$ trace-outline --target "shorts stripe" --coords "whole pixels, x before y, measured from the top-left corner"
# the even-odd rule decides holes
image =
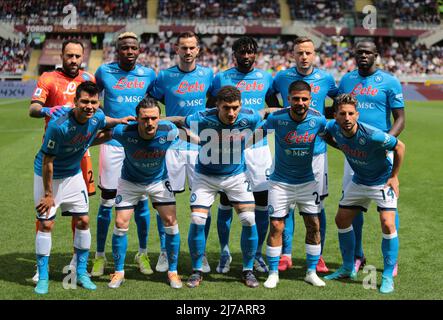
[[[255,204],[255,201],[231,201],[231,200],[229,201],[233,204]]]
[[[136,206],[134,205],[130,206],[115,207],[116,212],[117,211],[124,210],[132,209],[135,209]]]
[[[361,206],[351,206],[339,205],[339,208],[350,209],[357,209],[361,210],[365,212],[367,212],[367,208],[365,208]]]
[[[209,209],[212,207],[210,206],[196,205],[192,205],[190,206],[192,211],[194,208]]]
[[[377,211],[395,211],[398,209],[396,208],[382,208],[378,206],[377,207]]]
[[[175,200],[174,202],[155,202],[155,203],[153,202],[152,204],[154,208],[155,208],[159,206],[173,205],[177,205],[176,204]]]
[[[318,213],[313,213],[301,212],[300,210],[300,215],[303,216],[317,216],[319,215],[319,211]]]
[[[55,219],[56,217],[56,215],[54,215],[51,217],[47,219],[45,218],[40,217],[42,216],[36,215],[36,219],[40,221],[51,221]]]
[[[83,216],[88,215],[88,212],[77,212],[79,213],[75,212],[65,211],[63,213],[62,211],[62,216]]]

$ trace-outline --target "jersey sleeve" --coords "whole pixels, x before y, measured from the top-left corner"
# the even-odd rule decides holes
[[[397,144],[397,138],[391,135],[380,130],[378,131],[377,131],[373,134],[372,138],[380,148],[390,151],[394,149]]]
[[[43,73],[40,77],[38,81],[32,97],[31,99],[31,103],[39,103],[43,106],[46,102],[50,93],[50,89],[52,81],[51,82],[51,77],[49,73]]]
[[[123,130],[126,126],[127,125],[120,124],[113,128],[112,138],[116,140],[122,144],[123,144]]]
[[[97,70],[95,74],[96,83],[99,88],[100,92],[104,89],[103,72],[103,66],[100,66]]]
[[[265,71],[268,78],[269,83],[269,87],[266,93],[266,97],[268,97],[274,93],[273,86],[274,79],[273,78],[271,74]]]
[[[404,102],[402,88],[401,84],[398,80],[394,78],[389,86],[388,91],[388,95],[387,93],[389,104],[391,109],[400,108],[404,108]]]
[[[150,92],[154,85],[156,80],[156,75],[154,70],[150,69],[148,70],[150,70],[150,74],[149,76],[150,82],[148,86],[146,93]]]
[[[199,123],[201,121],[200,112],[196,112],[198,113],[195,113],[186,117],[185,120],[185,125],[187,128],[191,128],[191,124],[192,122],[196,122]]]
[[[267,118],[262,127],[264,131],[269,130],[273,130],[275,129],[274,124],[274,117],[271,113]]]
[[[169,124],[171,128],[168,132],[167,140],[173,143],[174,142],[178,140],[179,140],[179,131],[177,127],[171,122],[170,124]]]
[[[335,98],[338,94],[339,89],[338,88],[336,84],[335,80],[331,74],[328,75],[329,86],[327,95],[331,98]]]
[[[98,109],[96,113],[96,117],[98,118],[99,122],[98,128],[101,129],[105,128],[106,126],[106,117],[104,113],[101,109]]]
[[[44,139],[43,144],[41,150],[44,154],[56,156],[58,154],[60,146],[62,139],[62,135],[60,129],[60,127],[53,121],[51,121],[48,126],[47,130],[46,130]]]
[[[334,120],[331,120],[327,121],[327,122],[325,126],[324,132],[327,133],[329,133],[332,137],[334,134],[334,127],[336,123],[336,121]]]
[[[279,80],[281,77],[281,72],[278,72],[273,79],[272,86],[271,86],[272,88],[271,93],[275,94],[280,93],[279,85],[278,84]]]
[[[155,80],[153,80],[151,86],[150,84],[149,92],[148,90],[149,95],[158,100],[163,100],[165,94],[163,86],[164,72],[162,71],[161,70],[158,76]]]
[[[219,72],[218,74],[216,74],[212,82],[210,90],[210,94],[214,97],[216,96],[221,87],[221,76]]]

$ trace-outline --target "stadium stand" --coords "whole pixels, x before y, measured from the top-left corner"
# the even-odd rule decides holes
[[[0,74],[21,75],[25,72],[27,63],[30,57],[30,47],[25,39],[19,42],[11,41],[10,39],[6,39],[0,38]]]

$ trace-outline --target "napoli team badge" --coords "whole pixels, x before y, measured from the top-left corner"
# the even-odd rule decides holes
[[[198,73],[199,76],[204,76],[204,74],[202,70],[199,70]]]
[[[159,143],[161,144],[165,144],[167,141],[167,137],[165,136],[161,136],[159,139]]]
[[[90,81],[91,79],[91,78],[88,74],[84,73],[83,72],[82,78],[86,81]]]
[[[274,209],[272,205],[268,205],[268,214],[270,214],[270,215],[274,213]]]
[[[263,74],[261,72],[257,72],[256,75],[257,78],[263,78]]]
[[[140,75],[144,75],[145,73],[145,71],[141,68],[140,67],[137,71],[137,74]]]
[[[316,120],[315,119],[311,119],[309,122],[309,126],[312,128],[314,128],[316,125]]]
[[[190,202],[192,203],[196,201],[197,197],[195,193],[192,193],[190,198]]]
[[[314,76],[315,79],[320,79],[321,78],[320,74],[316,73]]]
[[[367,141],[366,140],[364,137],[360,137],[358,140],[358,143],[363,146],[364,145],[365,145]]]
[[[96,125],[98,121],[95,117],[91,119],[91,123],[94,125]]]
[[[121,203],[122,199],[122,196],[121,195],[117,195],[116,199],[115,200],[116,205],[117,204]]]
[[[381,75],[377,75],[376,77],[375,75],[374,81],[378,83],[382,82],[383,81],[383,77]]]

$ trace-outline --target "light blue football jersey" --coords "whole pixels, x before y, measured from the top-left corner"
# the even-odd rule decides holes
[[[266,104],[266,98],[271,92],[273,80],[271,74],[261,69],[254,69],[247,73],[240,72],[237,68],[233,67],[225,71],[218,73],[214,78],[212,85],[211,95],[215,97],[221,88],[228,85],[236,87],[241,93],[242,107],[252,109],[259,111],[265,108]],[[267,139],[266,137],[252,147],[257,147],[267,145]]]
[[[282,97],[284,107],[290,106],[288,99],[288,90],[291,83],[295,81],[300,80],[307,82],[311,87],[311,102],[310,107],[318,111],[323,115],[325,114],[325,101],[328,96],[334,99],[337,94],[338,89],[333,76],[329,73],[323,70],[316,68],[315,67],[310,75],[303,75],[297,71],[296,67],[294,67],[289,69],[280,71],[276,74],[272,88],[274,93],[280,93]],[[326,144],[321,137],[317,137],[314,149],[314,155],[322,154],[326,152]]]
[[[85,153],[95,138],[98,131],[104,128],[106,124],[105,116],[101,109],[98,109],[94,116],[88,120],[85,124],[81,124],[74,119],[74,110],[60,117],[53,117],[48,124],[43,143],[41,148],[35,158],[34,165],[34,173],[42,177],[43,154],[55,156],[53,174],[53,179],[60,179],[76,175],[81,171],[80,164]]]
[[[121,69],[117,62],[101,65],[97,70],[95,74],[97,84],[104,93],[104,114],[113,118],[120,118],[128,116],[136,116],[136,107],[140,101],[144,98],[146,94],[153,84],[155,79],[155,73],[153,69],[136,64],[135,68],[129,72]],[[121,146],[116,140],[112,140],[105,143],[116,146]]]
[[[401,84],[397,78],[382,70],[378,69],[372,75],[365,77],[361,76],[357,70],[347,73],[342,79],[339,86],[339,93],[344,93],[351,94],[358,100],[357,110],[360,114],[359,121],[368,124],[385,132],[389,131],[391,127],[391,110],[397,108],[404,108],[404,103]]]
[[[113,132],[113,138],[117,140],[124,148],[125,156],[123,163],[121,174],[122,179],[135,183],[148,185],[168,178],[168,174],[165,159],[166,151],[178,138],[178,129],[171,121],[161,120],[158,124],[158,129],[153,139],[147,140],[141,138],[138,132],[138,124],[120,125],[115,128]]]
[[[357,133],[352,137],[348,138],[343,135],[340,127],[336,121],[332,120],[327,123],[326,130],[336,141],[339,147],[345,155],[347,160],[354,172],[353,181],[355,183],[369,186],[385,184],[391,175],[392,165],[391,161],[387,155],[387,151],[393,150],[397,144],[397,138],[371,126],[358,121],[357,123],[358,127]]]
[[[186,125],[191,131],[199,136],[201,141],[197,164],[196,165],[196,171],[207,175],[226,176],[231,176],[239,174],[245,171],[246,167],[244,157],[244,151],[253,132],[261,121],[262,117],[259,113],[252,109],[242,108],[239,113],[238,117],[233,125],[225,125],[218,119],[218,109],[211,109],[186,117]]]
[[[285,108],[269,115],[263,127],[264,130],[273,130],[275,133],[275,151],[274,170],[270,176],[270,180],[291,184],[299,184],[314,181],[314,175],[312,165],[315,141],[319,133],[324,131],[326,124],[326,118],[317,111],[310,108],[307,112],[307,116],[303,121],[299,122],[294,121],[290,115],[290,108]]]
[[[213,69],[197,65],[193,71],[188,72],[182,71],[177,65],[170,68],[160,71],[149,93],[154,98],[163,102],[165,106],[166,116],[181,116],[185,117],[206,109],[206,101],[207,93],[210,89],[213,78]],[[192,149],[197,150],[197,146],[185,142],[180,139],[172,148],[181,150]]]

